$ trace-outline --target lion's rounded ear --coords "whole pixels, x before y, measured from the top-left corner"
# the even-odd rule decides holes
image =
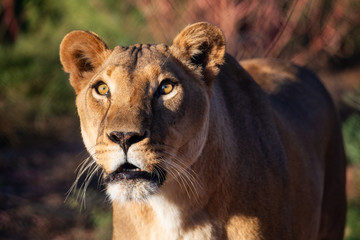
[[[170,48],[173,56],[175,57],[191,69],[200,75],[209,86],[216,77],[219,71],[219,66],[224,63],[225,49],[225,39],[221,30],[217,27],[209,23],[204,22],[200,22],[187,27],[180,33],[176,37],[173,42],[173,44]]]
[[[60,59],[64,69],[64,71],[70,74],[70,82],[76,93],[78,93],[88,82],[94,74],[96,70],[100,67],[109,55],[110,52],[107,47],[104,41],[101,40],[96,34],[84,31],[72,31],[64,37],[60,45]]]

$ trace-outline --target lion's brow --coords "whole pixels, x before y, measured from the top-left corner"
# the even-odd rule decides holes
[[[153,63],[163,56],[168,54],[165,54],[169,47],[163,44],[136,44],[126,47],[123,48],[129,57],[129,63],[125,64],[131,68],[130,71],[133,71],[137,68],[142,68],[150,63]]]

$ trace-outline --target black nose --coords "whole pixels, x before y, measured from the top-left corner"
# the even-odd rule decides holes
[[[124,151],[126,153],[131,145],[138,142],[142,141],[146,137],[147,133],[141,134],[134,132],[124,132],[114,131],[109,134],[108,135],[109,139],[114,142],[120,145],[120,146]]]

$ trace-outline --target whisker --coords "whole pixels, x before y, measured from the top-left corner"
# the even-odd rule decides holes
[[[198,193],[196,189],[195,183],[197,183],[196,179],[184,169],[179,165],[175,163],[177,162],[171,162],[169,163],[171,168],[177,171],[177,174],[181,181],[185,182],[184,185],[186,184],[190,190],[192,194],[196,200],[199,196]],[[179,168],[180,170],[180,171],[178,170]]]
[[[100,169],[100,172],[98,180],[98,186],[97,184],[98,189],[102,184],[103,186],[104,176],[104,170],[102,168],[98,168]]]
[[[164,152],[169,155],[170,155],[178,160],[181,165],[182,163],[184,167],[195,174],[197,174],[196,172],[184,164],[184,159],[188,159],[189,157],[184,153],[178,149],[171,145],[165,144],[163,144],[158,147],[163,149],[164,150],[160,152]],[[174,152],[175,150],[176,154]]]
[[[160,159],[165,169],[171,173],[171,174],[176,180],[184,189],[186,191],[189,198],[193,196],[198,202],[200,197],[198,189],[203,189],[202,185],[195,172],[185,164],[183,159],[179,156],[169,151],[165,150],[161,152],[166,155],[170,159],[160,158]],[[167,147],[170,148],[172,147]]]
[[[85,199],[84,199],[82,194],[80,194],[84,191],[84,187],[89,177],[89,173],[93,171],[95,164],[94,166],[94,162],[90,163],[86,169],[86,176],[84,180],[79,188],[79,192],[78,190],[77,196],[76,198],[81,200],[81,208]],[[85,191],[86,193],[86,190]]]
[[[93,153],[93,154],[89,156],[80,163],[76,169],[76,176],[74,181],[67,193],[65,199],[66,202],[70,195],[71,194],[76,192],[76,196],[75,197],[78,202],[81,198],[80,204],[82,209],[83,204],[85,207],[85,196],[86,190],[94,174],[99,168],[99,167],[96,162],[93,158],[92,156],[97,153]],[[78,185],[79,181],[84,174],[85,174],[85,178],[82,184],[81,184],[79,188]],[[82,194],[80,193],[83,192]]]
[[[84,208],[86,208],[86,200],[85,202],[86,192],[88,187],[91,181],[91,180],[96,173],[98,172],[99,168],[98,164],[97,166],[96,164],[95,167],[90,171],[92,172],[89,172],[85,180],[84,179],[85,184],[83,188],[82,201]]]
[[[76,177],[73,183],[67,193],[65,200],[66,201],[71,193],[72,192],[76,190],[78,182],[83,174],[83,173],[92,165],[88,163],[92,161],[91,156],[89,156],[89,157],[84,160],[83,160],[81,164],[79,164]]]
[[[185,183],[181,175],[180,176],[176,169],[177,168],[167,168],[168,173],[172,176],[177,183],[179,183],[180,187],[183,188],[186,192],[188,197],[191,198],[191,197],[188,191]]]
[[[172,163],[177,164],[177,167],[179,167],[184,171],[187,176],[191,178],[191,180],[199,183],[199,184],[198,188],[199,186],[202,190],[203,188],[204,187],[200,184],[200,180],[197,177],[197,173],[192,169],[185,165],[184,161],[176,155],[170,152],[164,151],[164,153],[170,156],[174,162]]]

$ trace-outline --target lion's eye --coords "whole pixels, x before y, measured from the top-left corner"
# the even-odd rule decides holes
[[[162,96],[163,95],[169,94],[173,90],[174,86],[172,83],[166,82],[164,83],[163,83],[160,85],[159,92]]]
[[[109,90],[108,86],[104,83],[100,83],[102,84],[99,84],[96,88],[97,93],[101,95],[107,95],[109,94]]]

